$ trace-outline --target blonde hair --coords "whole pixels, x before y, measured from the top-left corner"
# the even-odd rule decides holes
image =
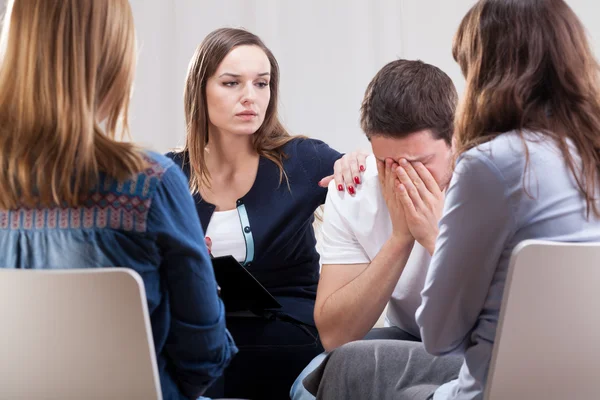
[[[2,61],[0,70],[0,209],[13,209],[23,205],[30,207],[59,205],[74,206],[80,204],[83,196],[97,183],[100,171],[118,180],[127,179],[144,168],[146,163],[143,153],[133,145],[117,141],[128,133],[127,113],[135,66],[135,35],[132,14],[128,0],[12,0],[7,9],[2,36]],[[104,130],[99,124],[104,119]]]
[[[253,135],[253,145],[258,154],[272,161],[278,166],[280,173],[280,182],[287,177],[283,167],[283,160],[287,157],[282,147],[291,140],[304,136],[291,136],[279,121],[277,112],[279,81],[280,77],[278,64],[272,53],[265,45],[259,37],[243,29],[227,28],[221,28],[210,33],[198,47],[190,62],[186,82],[184,96],[185,115],[187,128],[187,133],[184,151],[185,161],[190,163],[190,186],[192,193],[198,193],[202,185],[209,186],[210,175],[206,165],[204,150],[208,142],[208,110],[206,102],[206,82],[215,72],[223,60],[235,47],[247,45],[256,46],[263,50],[268,57],[271,67],[269,88],[271,92],[270,102],[266,111],[265,119],[261,127]]]

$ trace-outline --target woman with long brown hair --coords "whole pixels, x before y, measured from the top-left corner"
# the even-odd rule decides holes
[[[289,134],[279,120],[277,112],[280,76],[279,66],[273,54],[257,36],[243,29],[223,28],[211,32],[199,46],[190,63],[184,94],[187,129],[186,145],[183,151],[169,155],[187,173],[201,223],[212,243],[212,253],[216,256],[231,255],[244,265],[283,306],[280,310],[259,311],[254,317],[228,315],[227,324],[240,350],[219,385],[208,393],[215,397],[238,397],[262,399],[285,399],[295,378],[311,359],[322,351],[313,317],[316,289],[319,276],[319,256],[315,248],[316,241],[313,226],[315,209],[325,202],[327,188],[318,185],[322,178],[332,174],[335,162],[343,156],[321,141]],[[360,183],[361,165],[365,165],[365,156],[353,153],[345,157],[353,167],[345,170],[353,175],[346,180],[348,193],[352,195]],[[344,190],[343,180],[338,178],[335,190]],[[338,170],[343,171],[340,160]]]
[[[560,242],[600,242],[600,210],[598,204],[600,177],[600,101],[599,68],[590,48],[581,21],[563,0],[481,0],[464,16],[455,38],[453,53],[466,79],[466,88],[456,116],[455,148],[458,156],[452,180],[446,194],[444,210],[427,277],[417,318],[424,346],[359,343],[339,350],[346,365],[361,361],[364,368],[377,368],[376,380],[363,383],[365,390],[387,387],[385,398],[428,399],[435,393],[435,399],[483,399],[510,256],[515,246],[526,239],[542,239]],[[430,239],[420,234],[423,224],[428,224],[429,196],[417,179],[406,179],[406,174],[399,173],[398,190],[412,234],[419,242],[428,243]],[[362,369],[344,368],[333,362],[324,373],[318,398],[364,398],[345,391],[348,382],[358,378]],[[457,379],[448,382],[442,366],[444,358],[433,355],[461,354],[465,358]],[[389,372],[391,365],[401,365],[404,373]]]
[[[127,131],[127,114],[135,67],[136,49],[133,17],[128,0],[11,0],[3,26],[0,74],[0,267],[30,269],[95,268],[118,266],[131,268],[140,274],[145,285],[161,384],[164,399],[197,398],[222,372],[237,351],[225,327],[223,306],[217,295],[217,286],[204,242],[192,239],[203,235],[185,177],[170,159],[119,140]]]

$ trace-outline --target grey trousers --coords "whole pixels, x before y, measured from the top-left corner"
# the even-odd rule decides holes
[[[463,360],[462,356],[451,355],[436,357],[426,352],[422,343],[392,340],[372,340],[351,342],[331,352],[316,370],[306,377],[303,382],[305,388],[319,399],[363,400],[367,399],[388,400],[424,400],[431,399],[436,389],[443,384],[457,378]]]

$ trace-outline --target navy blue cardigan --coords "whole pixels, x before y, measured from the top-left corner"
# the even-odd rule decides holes
[[[272,293],[283,306],[283,312],[303,322],[314,326],[313,312],[319,273],[319,256],[315,248],[316,240],[312,224],[314,220],[314,210],[325,201],[327,189],[317,186],[320,179],[333,173],[333,164],[342,155],[320,140],[297,138],[284,145],[284,152],[288,157],[282,162],[289,180],[290,190],[284,180],[280,185],[280,175],[277,164],[261,156],[255,182],[247,194],[238,200],[238,204],[244,204],[247,211],[254,240],[255,254],[253,262],[245,267]],[[216,207],[195,194],[196,207],[205,232]],[[190,172],[189,162],[185,152],[167,154],[184,172],[189,180]]]

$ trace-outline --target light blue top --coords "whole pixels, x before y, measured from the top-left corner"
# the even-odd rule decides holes
[[[586,219],[586,204],[556,145],[545,137],[531,133],[525,135],[529,152],[529,162],[526,169],[525,148],[517,133],[509,132],[465,153],[458,159],[453,177],[447,192],[443,216],[440,222],[440,231],[422,294],[422,303],[416,314],[425,348],[434,355],[453,353],[463,354],[465,358],[458,379],[440,387],[433,399],[482,399],[493,347],[507,271],[512,250],[520,242],[527,239],[539,239],[563,242],[594,242],[600,240],[600,221],[591,213],[590,220]]]
[[[137,271],[144,281],[163,396],[164,400],[196,399],[222,374],[237,350],[225,325],[225,312],[222,302],[217,295],[217,285],[204,240],[204,234],[196,213],[186,177],[170,159],[155,153],[146,153],[147,168],[126,181],[118,181],[102,173],[96,186],[83,196],[80,207],[19,208],[12,210],[0,210],[0,268],[40,269],[126,267]]]

